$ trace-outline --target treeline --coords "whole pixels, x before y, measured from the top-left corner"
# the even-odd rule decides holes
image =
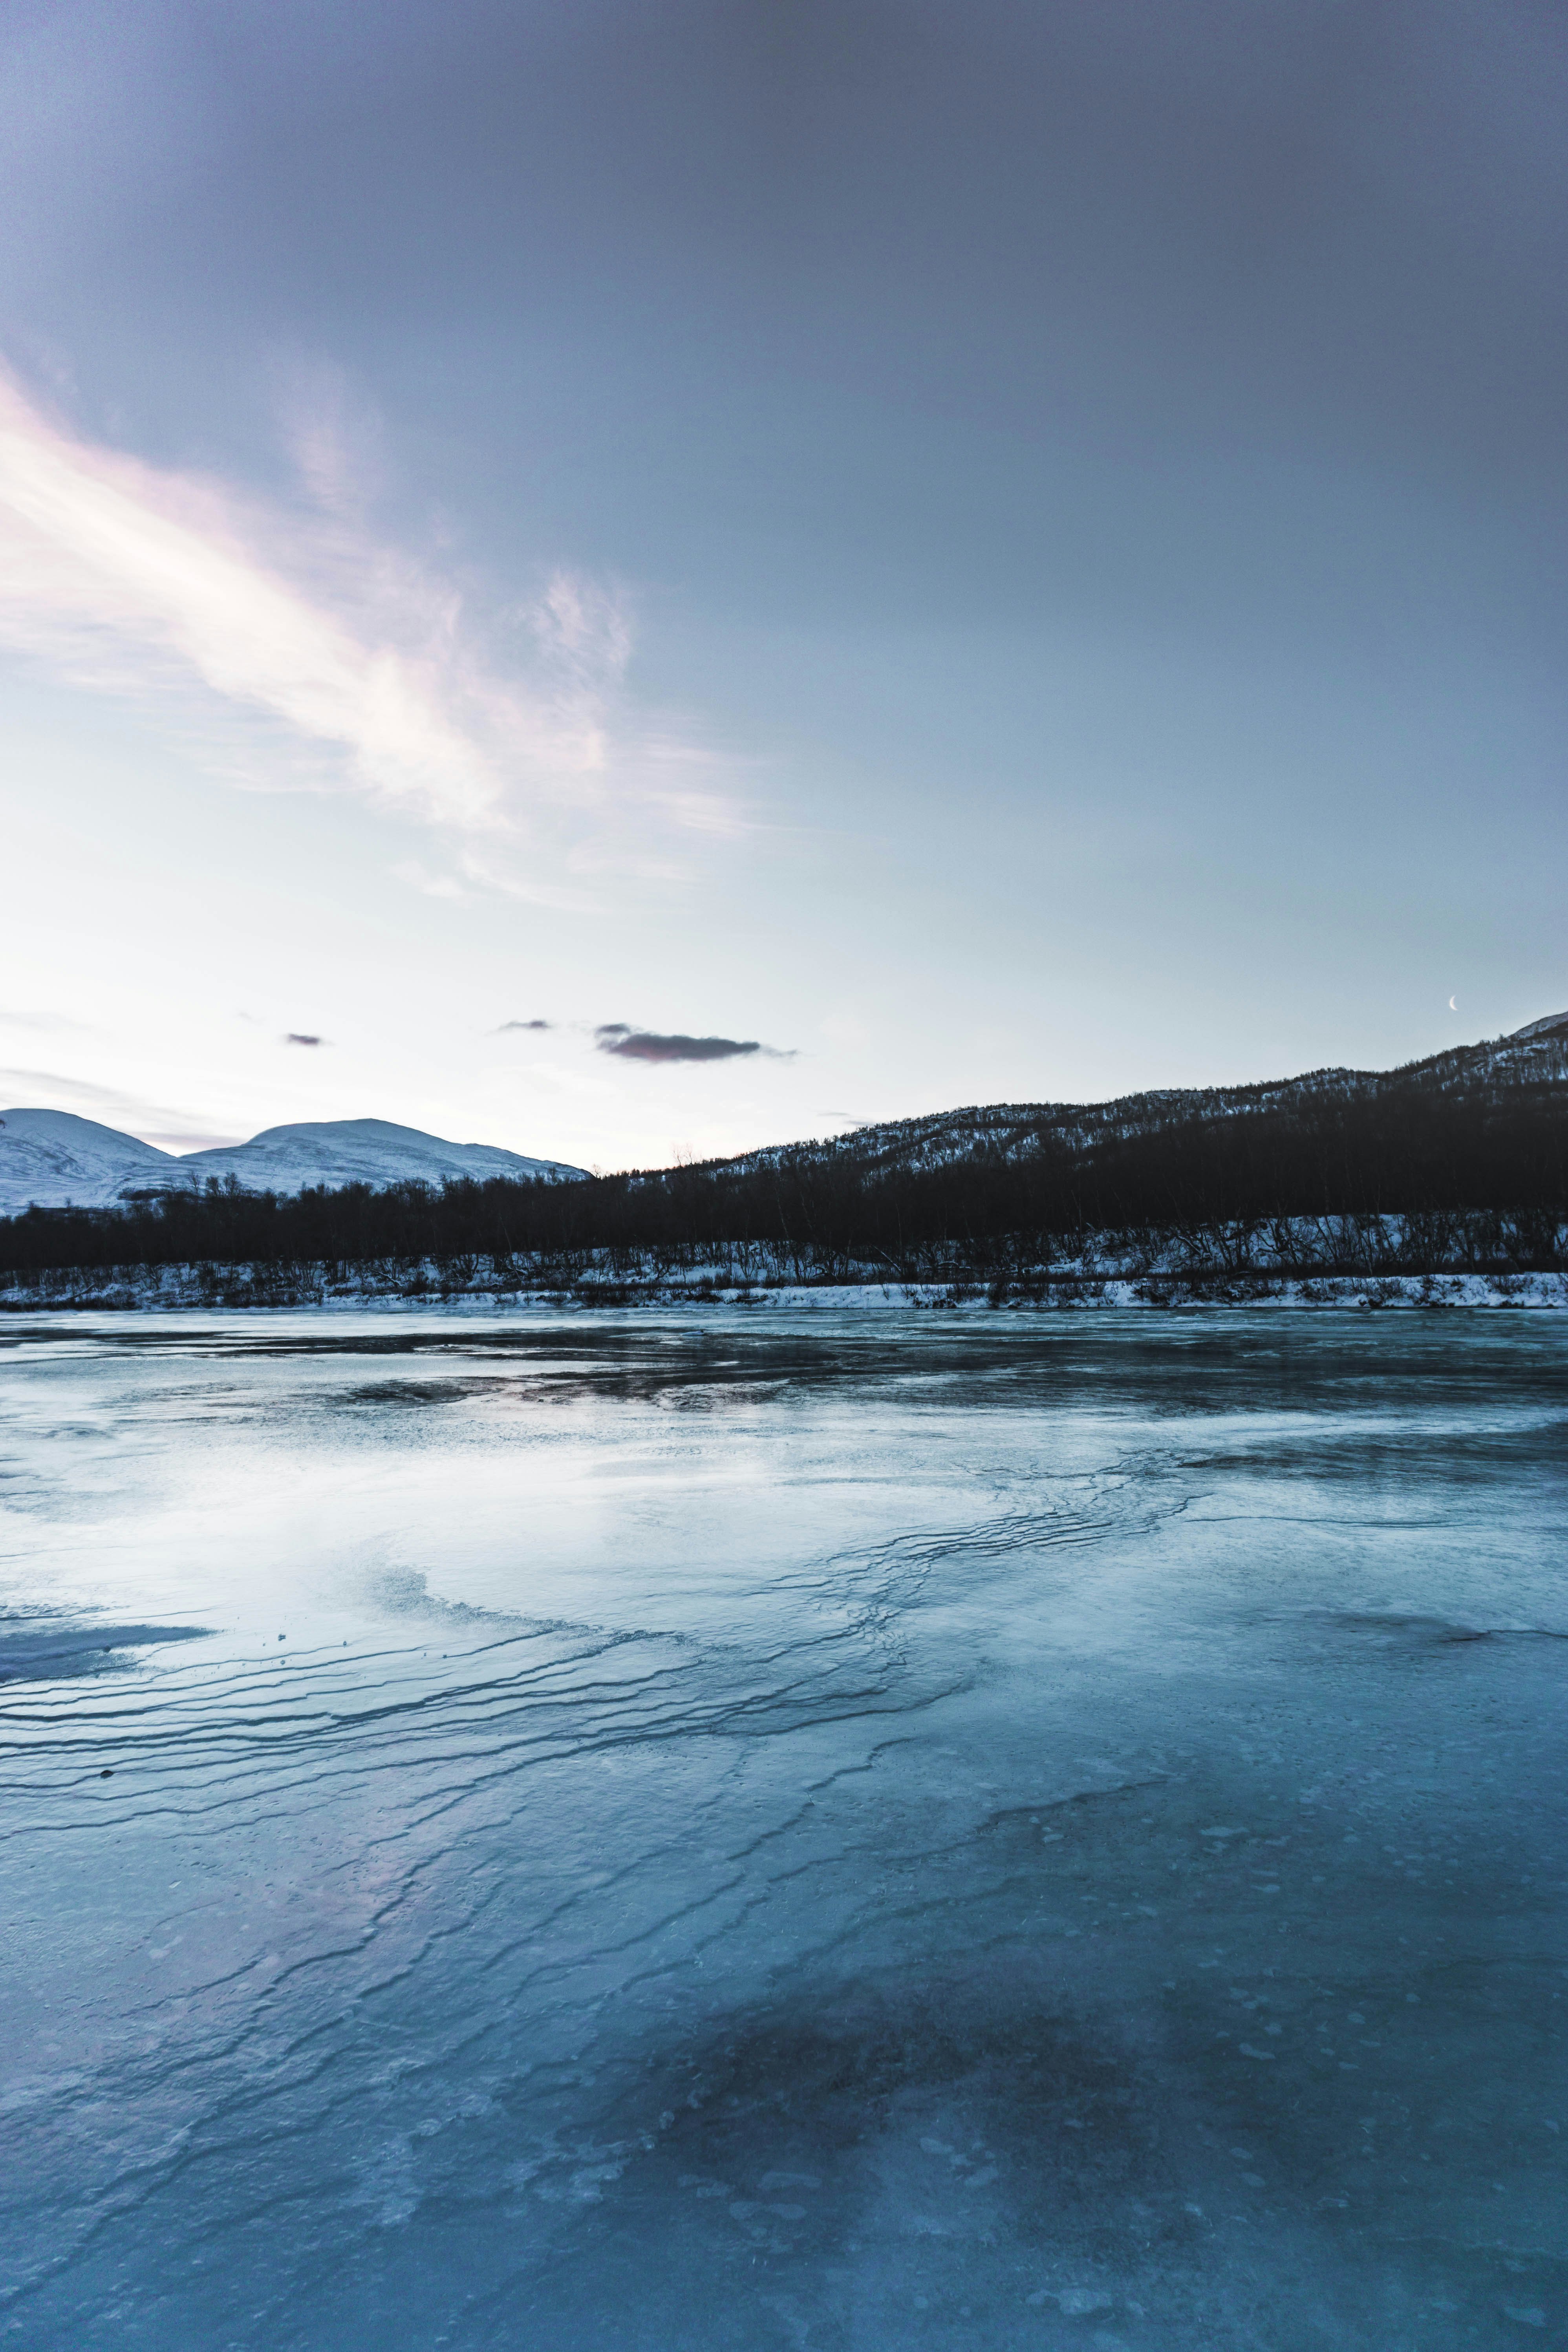
[[[1429,1272],[1490,1263],[1518,1271],[1560,1267],[1568,1197],[1568,1089],[1552,1085],[1507,1087],[1462,1095],[1384,1084],[1374,1092],[1301,1094],[1287,1106],[1223,1116],[1183,1116],[1077,1149],[1047,1131],[1022,1155],[983,1146],[938,1165],[867,1166],[852,1148],[786,1150],[763,1164],[725,1163],[571,1181],[472,1181],[308,1191],[296,1197],[246,1193],[232,1186],[151,1197],[112,1211],[34,1210],[0,1223],[0,1271],[20,1278],[53,1270],[210,1264],[445,1266],[486,1261],[531,1280],[606,1261],[679,1269],[757,1250],[786,1278],[827,1279],[877,1269],[896,1279],[992,1277],[1057,1258],[1089,1235],[1161,1236],[1219,1264],[1237,1234],[1255,1255],[1261,1235],[1276,1265],[1289,1264],[1292,1234],[1310,1222],[1396,1220],[1400,1265]]]

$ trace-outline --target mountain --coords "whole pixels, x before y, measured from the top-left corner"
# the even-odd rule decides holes
[[[973,1162],[1017,1163],[1046,1153],[1086,1155],[1176,1128],[1261,1113],[1292,1115],[1321,1111],[1331,1103],[1364,1106],[1389,1101],[1464,1099],[1476,1105],[1533,1089],[1560,1089],[1568,1076],[1568,1012],[1543,1017],[1500,1038],[1455,1047],[1384,1073],[1331,1066],[1284,1079],[1228,1087],[1155,1089],[1093,1104],[1005,1104],[973,1107],[854,1129],[837,1137],[767,1148],[707,1167],[739,1173],[778,1168],[853,1169],[862,1179]]]
[[[1543,1202],[1557,1184],[1568,1100],[1568,1012],[1538,1019],[1506,1036],[1455,1047],[1385,1073],[1333,1067],[1243,1087],[1152,1090],[1095,1104],[1010,1104],[972,1107],[855,1129],[833,1139],[777,1146],[700,1168],[636,1173],[506,1214],[513,1241],[536,1226],[575,1246],[645,1242],[688,1215],[669,1205],[690,1195],[712,1233],[826,1233],[820,1220],[855,1223],[868,1203],[899,1233],[902,1215],[945,1231],[1071,1218],[1110,1224],[1175,1214],[1175,1202],[1233,1203],[1223,1214],[1270,1213],[1290,1202],[1412,1208],[1426,1197]],[[245,1144],[176,1156],[68,1113],[33,1109],[6,1112],[0,1126],[0,1216],[33,1204],[104,1209],[232,1178],[247,1193],[473,1178],[582,1178],[584,1171],[485,1146],[459,1145],[380,1119],[305,1122],[267,1129]]]
[[[248,1190],[295,1193],[308,1185],[340,1186],[359,1181],[378,1187],[395,1182],[468,1178],[577,1178],[586,1172],[565,1164],[522,1156],[499,1147],[452,1143],[415,1129],[377,1118],[325,1122],[301,1122],[268,1129],[240,1146],[211,1149],[186,1155],[177,1163],[199,1181],[233,1176]]]
[[[120,1206],[37,1212],[0,1226],[0,1288],[81,1268],[226,1267],[217,1292],[239,1304],[320,1296],[321,1268],[372,1267],[374,1281],[416,1297],[489,1281],[598,1298],[631,1297],[628,1283],[676,1278],[739,1286],[877,1281],[985,1285],[1000,1304],[1062,1279],[1283,1277],[1561,1274],[1568,1267],[1568,1014],[1384,1073],[1330,1068],[1249,1087],[1155,1090],[1099,1104],[994,1105],[906,1120],[722,1161],[559,1182],[387,1183],[391,1172],[491,1176],[498,1158],[527,1171],[538,1164],[366,1123],[275,1130],[241,1150],[139,1160]]]
[[[35,1201],[41,1205],[112,1206],[140,1190],[159,1189],[179,1181],[180,1161],[174,1156],[105,1125],[65,1112],[18,1108],[0,1114],[0,1213],[15,1214]]]
[[[27,1207],[111,1207],[148,1193],[198,1189],[209,1179],[234,1179],[247,1191],[296,1193],[306,1186],[386,1185],[416,1180],[437,1184],[448,1178],[579,1178],[584,1171],[489,1146],[456,1144],[409,1128],[376,1119],[297,1123],[266,1129],[245,1144],[175,1156],[100,1123],[60,1111],[18,1108],[0,1114],[0,1215],[15,1215]]]

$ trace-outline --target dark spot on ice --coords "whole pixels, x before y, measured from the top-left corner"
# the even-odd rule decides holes
[[[1320,1623],[1336,1632],[1367,1636],[1390,1647],[1418,1652],[1510,1640],[1551,1640],[1566,1638],[1555,1629],[1522,1624],[1489,1626],[1468,1624],[1429,1615],[1385,1611],[1325,1611],[1303,1612],[1303,1622]]]
[[[1087,1977],[1068,1987],[1057,1954],[977,1956],[968,1976],[916,1977],[906,1969],[784,1991],[778,1999],[656,2031],[631,2078],[612,2070],[590,2129],[548,2155],[536,2140],[526,2166],[529,2224],[556,2232],[551,2263],[570,2294],[558,2309],[541,2298],[531,2342],[550,2352],[626,2345],[626,2312],[639,2314],[638,2347],[689,2343],[691,2278],[723,2294],[764,2275],[801,2317],[820,2308],[823,2344],[850,2341],[826,2281],[856,2274],[863,2343],[904,2341],[895,2319],[915,2295],[953,2311],[983,2284],[993,2245],[1006,2249],[1007,2296],[979,2308],[980,2332],[951,2339],[959,2352],[1011,2341],[1018,2271],[1051,2281],[1043,2300],[1073,2321],[1120,2303],[1131,2263],[1153,2259],[1195,2291],[1220,2149],[1234,2138],[1258,2163],[1266,2142],[1237,2135],[1267,2092],[1227,2081],[1221,2102],[1180,2044],[1134,2030]],[[583,2151],[599,2156],[587,2191]]]
[[[207,1629],[191,1626],[72,1624],[68,1621],[39,1617],[12,1621],[0,1633],[0,1683],[14,1680],[60,1680],[123,1670],[131,1662],[118,1654],[160,1643],[206,1637]]]
[[[365,1597],[379,1607],[400,1615],[434,1618],[454,1631],[491,1627],[532,1625],[537,1622],[506,1612],[489,1611],[463,1602],[447,1601],[429,1591],[426,1572],[416,1570],[391,1568],[377,1571],[365,1580]]]
[[[114,1777],[112,1768],[102,1768],[99,1777],[105,1778]]]
[[[501,1391],[509,1383],[498,1377],[457,1376],[446,1381],[418,1381],[411,1379],[393,1379],[363,1384],[348,1391],[342,1402],[351,1405],[368,1405],[375,1408],[439,1406],[459,1403],[489,1391]]]
[[[1001,2213],[1014,2240],[1094,2255],[1112,2208],[1135,2190],[1156,2196],[1175,2187],[1162,2140],[1163,2090],[1147,2056],[1120,2046],[1115,2033],[1060,2013],[1060,1993],[1028,1968],[987,1981],[856,1990],[837,2000],[789,2004],[711,2022],[684,2051],[650,2060],[640,2090],[625,2095],[604,2126],[617,2147],[639,2147],[616,2189],[628,2241],[646,2247],[679,2214],[661,2293],[674,2308],[689,2265],[742,2264],[756,2256],[810,2266],[888,2227],[887,2212],[898,2213],[899,2261],[927,2284],[958,2273]],[[719,2214],[680,2182],[734,2182],[742,2193]],[[811,2182],[813,2194],[781,2202],[769,2191]]]

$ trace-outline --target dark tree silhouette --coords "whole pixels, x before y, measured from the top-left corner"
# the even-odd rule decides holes
[[[1272,1087],[1137,1097],[1098,1107],[1005,1107],[952,1114],[721,1162],[572,1181],[500,1180],[308,1191],[293,1198],[242,1192],[234,1182],[137,1199],[114,1211],[36,1210],[0,1223],[0,1269],[16,1282],[52,1270],[195,1265],[323,1268],[342,1278],[372,1264],[411,1288],[470,1281],[481,1267],[506,1281],[549,1284],[724,1265],[745,1278],[1017,1281],[1087,1246],[1220,1276],[1268,1264],[1277,1270],[1431,1272],[1562,1266],[1568,1197],[1568,1082],[1561,1043],[1537,1053],[1505,1055],[1477,1047],[1386,1075],[1327,1072]]]

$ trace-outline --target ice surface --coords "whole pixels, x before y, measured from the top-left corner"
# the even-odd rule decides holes
[[[709,2352],[733,2347],[1442,2352],[1568,2336],[1563,2180],[1563,1451],[1568,1343],[1555,1318],[1296,1317],[1240,1313],[1056,1319],[421,1314],[11,1318],[4,1347],[5,2221],[0,2327],[28,2347]]]

